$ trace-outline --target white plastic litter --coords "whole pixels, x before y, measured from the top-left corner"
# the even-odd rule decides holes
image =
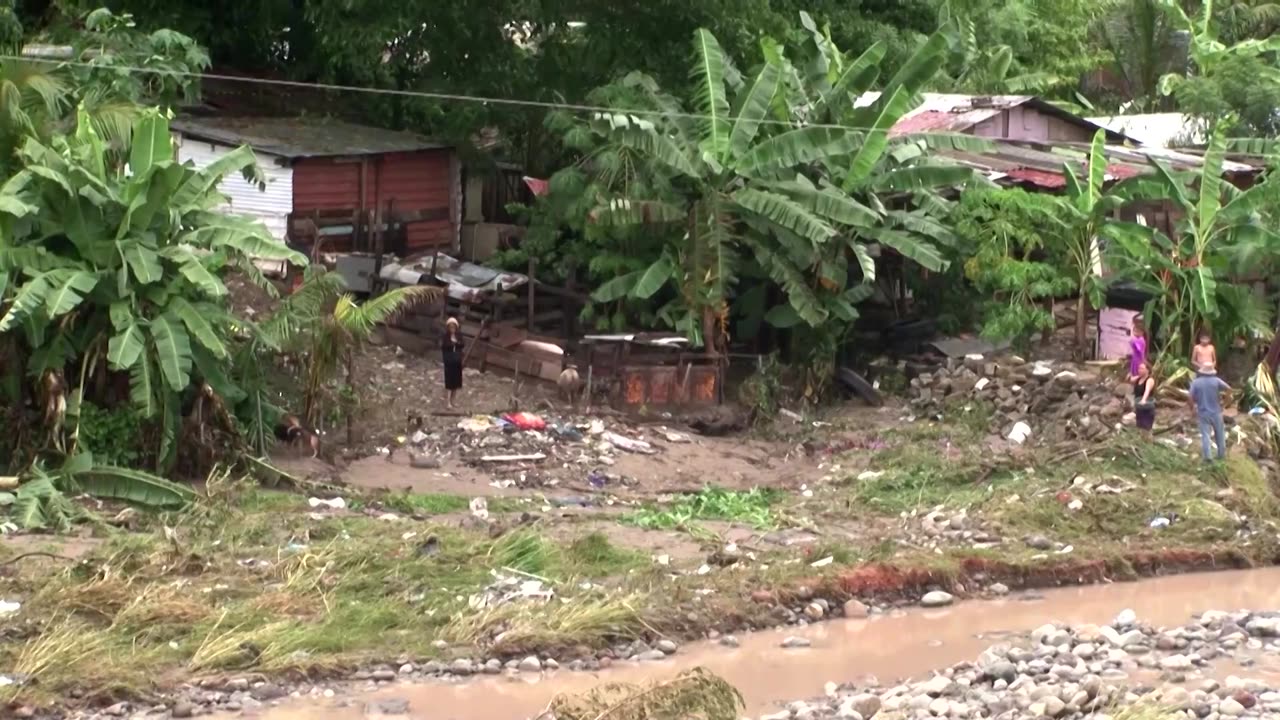
[[[0,616],[8,615],[16,613],[21,609],[21,603],[17,602],[0,600]]]
[[[1008,435],[1008,439],[1018,444],[1023,444],[1032,434],[1032,429],[1024,422],[1018,421]]]
[[[489,516],[486,499],[482,497],[475,497],[469,503],[471,515],[481,520],[488,520]]]
[[[336,510],[347,509],[347,504],[344,498],[338,497],[326,500],[313,497],[308,500],[309,506],[313,508],[324,507]]]
[[[653,447],[648,442],[625,437],[612,432],[603,432],[603,438],[615,447],[628,452],[643,454],[652,454],[656,453]]]

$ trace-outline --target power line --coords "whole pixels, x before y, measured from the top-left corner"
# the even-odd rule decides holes
[[[61,59],[0,54],[0,59],[104,70],[123,70],[135,73],[164,75],[283,87],[417,98],[450,102],[460,102],[594,113],[677,118],[704,121],[715,121],[715,117],[705,114],[656,110],[632,109],[593,105],[410,90],[237,76],[213,73],[168,70],[155,68],[115,65],[106,66],[89,62]],[[795,123],[765,118],[759,121],[760,125],[815,128],[864,132],[875,131],[875,127],[838,124],[815,123],[799,126]],[[1244,152],[1229,152],[1234,156],[1270,160],[1272,155]],[[737,120],[732,117],[724,120]]]
[[[88,68],[102,70],[123,70],[135,73],[154,74],[284,87],[407,97],[454,102],[461,102],[609,114],[622,114],[640,116],[667,117],[707,121],[715,121],[715,117],[704,114],[655,110],[627,109],[593,105],[422,91],[248,77],[219,74],[116,65],[106,66],[89,62],[0,54],[0,60],[11,60]],[[870,131],[876,128],[837,124],[812,123],[802,127],[857,131]],[[765,118],[758,122],[762,125],[778,125],[796,128],[796,123]],[[737,118],[722,118],[722,120],[733,120]]]

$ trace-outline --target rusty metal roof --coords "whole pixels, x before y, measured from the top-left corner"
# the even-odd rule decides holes
[[[370,155],[444,148],[451,146],[412,133],[382,129],[315,117],[201,117],[187,116],[172,121],[172,129],[190,137],[233,146],[248,145],[257,152],[293,159],[297,158]]]
[[[938,155],[975,169],[990,179],[1003,184],[1014,184],[1045,190],[1057,190],[1066,187],[1064,165],[1070,165],[1079,178],[1084,176],[1088,149],[1087,144],[1066,143],[1049,144],[1018,141],[994,140],[986,152],[960,152],[940,151]],[[1103,150],[1107,161],[1106,180],[1112,182],[1154,172],[1153,159],[1176,171],[1196,171],[1203,165],[1202,156],[1155,147],[1133,147],[1109,145]],[[1223,164],[1224,175],[1255,173],[1261,168],[1226,160]]]
[[[1033,95],[978,95],[939,93],[924,93],[920,104],[901,118],[889,132],[894,136],[925,132],[963,132],[1007,110],[1025,105],[1031,106],[1038,111],[1093,130],[1105,129],[1111,141],[1128,140],[1123,133],[1062,109]],[[876,101],[880,97],[880,92],[868,92],[861,95],[854,103],[856,107],[864,107]]]

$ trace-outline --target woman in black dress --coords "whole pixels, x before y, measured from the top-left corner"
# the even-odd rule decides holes
[[[1156,407],[1154,393],[1156,383],[1150,372],[1149,366],[1145,361],[1139,364],[1137,374],[1129,378],[1133,384],[1133,393],[1136,424],[1139,429],[1147,433],[1151,432],[1154,424]]]
[[[449,318],[446,323],[446,329],[442,343],[442,356],[444,368],[444,378],[448,408],[452,409],[457,391],[462,388],[463,368],[463,343],[459,331],[459,321],[455,318]]]

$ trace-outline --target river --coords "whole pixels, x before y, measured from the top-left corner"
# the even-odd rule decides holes
[[[915,609],[861,620],[835,620],[806,627],[742,634],[737,649],[710,643],[689,644],[667,661],[640,664],[620,663],[598,673],[557,672],[543,675],[483,676],[453,682],[393,683],[371,692],[353,691],[332,699],[289,698],[257,715],[264,720],[354,720],[365,717],[365,704],[390,699],[408,700],[413,720],[524,720],[539,714],[556,693],[577,693],[607,681],[634,682],[666,678],[691,667],[705,666],[741,690],[750,715],[758,715],[791,700],[821,695],[828,680],[838,683],[873,674],[883,681],[925,675],[929,671],[972,659],[1003,634],[1029,630],[1048,622],[1104,624],[1125,608],[1133,609],[1144,623],[1174,626],[1205,610],[1280,609],[1280,568],[1264,569],[1183,575],[1133,582],[1050,590],[998,600],[965,602],[940,610]],[[806,637],[813,643],[810,648],[785,650],[778,646],[788,636]],[[1252,675],[1280,677],[1280,668],[1258,667]]]

